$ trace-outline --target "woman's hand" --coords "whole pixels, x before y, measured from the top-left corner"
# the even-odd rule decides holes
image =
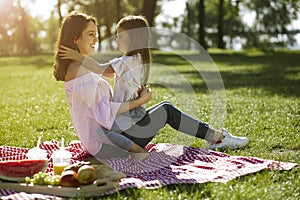
[[[82,63],[85,58],[84,56],[79,53],[79,52],[65,46],[61,45],[58,51],[59,52],[58,55],[63,59],[69,59],[74,60],[78,62]]]

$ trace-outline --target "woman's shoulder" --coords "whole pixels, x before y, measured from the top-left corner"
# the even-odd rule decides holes
[[[79,63],[77,62],[72,62],[68,67],[67,72],[65,76],[65,81],[69,81],[76,78],[84,75],[88,73],[89,71]]]

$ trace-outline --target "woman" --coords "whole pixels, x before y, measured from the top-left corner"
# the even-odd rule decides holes
[[[126,155],[126,151],[137,152],[145,152],[144,148],[165,124],[168,124],[175,129],[187,134],[195,136],[199,138],[205,139],[209,142],[214,144],[213,148],[237,148],[245,146],[248,142],[248,138],[236,137],[225,131],[219,131],[212,128],[208,125],[183,113],[168,102],[162,102],[149,108],[143,118],[126,130],[122,129],[118,132],[111,131],[111,127],[119,125],[115,123],[120,113],[127,112],[145,103],[150,100],[152,94],[150,88],[143,89],[140,98],[124,103],[111,102],[112,96],[110,92],[110,85],[100,77],[88,71],[77,62],[72,62],[68,59],[63,61],[57,52],[54,74],[57,80],[65,81],[65,85],[67,97],[69,104],[73,123],[76,133],[89,153],[99,158],[106,158]],[[93,52],[95,43],[97,42],[95,21],[91,17],[78,13],[71,13],[63,22],[57,47],[63,45],[78,51],[82,56],[86,57]],[[63,63],[68,61],[69,63]]]

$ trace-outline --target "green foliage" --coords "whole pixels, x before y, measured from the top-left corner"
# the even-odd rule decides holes
[[[280,52],[266,53],[256,50],[242,52],[211,50],[210,54],[220,70],[226,89],[227,103],[225,121],[225,127],[235,135],[246,136],[250,139],[249,145],[243,149],[225,152],[232,155],[253,156],[265,159],[300,163],[299,154],[300,145],[298,141],[300,130],[299,122],[300,116],[300,69],[299,58],[300,52]],[[77,139],[72,126],[68,106],[66,102],[63,83],[55,81],[52,75],[52,56],[37,56],[33,57],[0,57],[0,90],[1,99],[0,106],[1,110],[0,117],[0,145],[7,145],[23,147],[32,147],[36,145],[38,136],[42,135],[42,141],[54,139],[59,140],[63,135],[67,142]],[[173,185],[153,190],[139,189],[127,189],[103,198],[106,199],[235,199],[270,199],[279,200],[284,199],[295,200],[300,198],[300,190],[299,167],[289,171],[263,171],[238,178],[227,183],[210,183],[190,185],[185,184],[179,185]],[[204,121],[210,121],[210,97],[205,84],[197,72],[185,61],[178,56],[163,53],[155,52],[154,62],[169,66],[184,75],[190,82],[197,96],[197,100],[200,108],[197,112],[197,116]],[[192,112],[180,104],[169,89],[155,84],[152,86],[154,93],[150,105],[165,100],[170,101],[185,111]],[[172,142],[182,144],[188,143],[186,137],[180,137],[181,133],[176,132],[167,126],[155,137],[154,142]],[[204,140],[193,140],[191,146],[205,147]],[[174,87],[180,87],[180,83],[175,82]],[[178,137],[177,142],[172,138]],[[187,98],[186,103],[190,103]]]
[[[46,33],[46,37],[39,40],[37,41],[39,42],[36,43],[41,44],[43,52],[49,52],[53,53],[56,47],[56,42],[59,30],[59,23],[56,17],[55,16],[54,12],[52,12],[49,18],[44,23],[43,29],[44,28]]]
[[[0,44],[1,42],[0,49],[0,56],[3,55],[8,55],[8,49],[7,47],[11,45],[12,40],[8,31],[14,27],[18,20],[16,15],[12,15],[9,13],[13,13],[16,12],[16,8],[13,6],[13,2],[11,1],[0,1],[0,8],[4,8],[6,9],[1,9],[0,26]]]
[[[295,41],[295,33],[299,32],[299,28],[295,27],[289,27],[293,20],[297,20],[300,8],[300,0],[282,0],[278,1],[260,0],[253,0],[249,1],[246,1],[245,4],[250,10],[254,11],[256,15],[254,23],[254,26],[250,29],[248,34],[255,34],[261,38],[255,37],[257,38],[250,37],[247,45],[253,48],[253,41],[250,39],[257,39],[254,43],[261,43],[265,48],[268,44],[270,48],[274,49],[277,47],[285,47],[288,45],[293,45]]]
[[[265,50],[273,50],[277,48],[284,48],[295,43],[295,36],[300,31],[298,27],[291,27],[293,20],[297,20],[300,8],[300,0],[279,0],[275,1],[263,0],[254,0],[240,1],[224,0],[223,13],[223,29],[224,39],[226,43],[226,47],[232,47],[235,43],[234,39],[243,39],[247,42],[243,43],[243,48],[259,48]],[[219,0],[205,0],[205,18],[206,42],[211,47],[217,47],[217,42],[218,24],[218,6],[220,2]],[[198,32],[199,22],[198,18],[199,13],[198,6],[198,1],[188,0],[188,8],[182,21],[182,32],[188,35],[198,41]],[[242,17],[246,12],[251,12],[255,13],[254,25],[250,27],[248,24],[243,21]],[[190,30],[189,26],[193,26],[193,30]]]
[[[226,41],[230,47],[234,44],[232,40],[235,37],[245,37],[245,25],[242,21],[241,15],[240,14],[240,10],[239,6],[235,4],[231,1],[224,0],[224,5],[223,26],[225,27],[223,31],[224,32],[224,36],[228,36],[230,39]],[[217,46],[218,18],[219,13],[218,12],[218,8],[219,0],[211,0],[207,1],[204,1],[205,11],[205,19],[204,24],[206,32],[207,38],[205,38],[210,47],[215,47]],[[189,9],[187,9],[183,20],[182,21],[182,32],[199,42],[198,30],[199,24],[198,15],[199,17],[199,1],[189,0],[191,1],[187,1],[187,5]],[[190,26],[194,27],[190,30],[188,27]]]
[[[223,34],[218,39],[224,38],[226,44],[226,48],[232,48],[237,41],[243,41],[242,48],[260,48],[266,50],[273,50],[277,48],[284,48],[295,45],[296,40],[295,37],[300,31],[298,27],[291,27],[291,23],[298,18],[300,7],[300,0],[278,0],[274,1],[264,0],[224,0],[223,17]],[[19,1],[21,0],[0,0],[0,56],[21,55],[33,55],[43,53],[53,53],[56,39],[59,28],[58,9],[53,7],[49,19],[41,19],[31,16],[30,8],[26,4],[34,6],[35,0]],[[74,1],[61,0],[61,7],[69,11],[78,10],[89,13],[96,17],[99,23],[99,41],[103,41],[107,38],[111,38],[115,33],[115,25],[120,18],[127,15],[138,15],[143,14],[143,1],[139,0],[72,0]],[[166,17],[165,21],[161,22],[164,27],[181,32],[200,42],[199,29],[199,0],[186,0],[188,8],[183,16],[171,17]],[[218,10],[219,0],[204,0],[205,14],[205,23],[203,29],[205,33],[204,39],[199,43],[213,48],[217,46],[218,20],[219,12]],[[243,12],[252,12],[256,13],[254,22],[254,26],[249,27],[242,19]],[[167,0],[157,0],[156,8],[153,15],[163,14],[161,7]],[[109,43],[102,45],[107,47],[114,50],[115,46]],[[98,46],[101,50],[101,42]]]
[[[58,30],[58,20],[52,15],[48,20],[44,21],[36,17],[32,17],[25,6],[23,7],[22,2],[15,0],[0,0],[0,43],[0,56],[19,55],[34,55],[39,53],[50,52],[52,53],[53,47],[55,43],[57,30]]]

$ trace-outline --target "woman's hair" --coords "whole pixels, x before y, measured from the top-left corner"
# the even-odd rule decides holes
[[[87,26],[89,22],[92,22],[96,24],[96,20],[95,18],[84,13],[74,11],[69,14],[63,19],[59,34],[57,39],[56,48],[55,59],[53,67],[54,67],[54,71],[53,74],[57,81],[64,81],[65,77],[68,67],[72,61],[73,60],[67,59],[61,59],[59,55],[58,54],[58,50],[62,44],[63,45],[66,46],[75,50],[79,50],[74,42],[74,41],[82,36],[82,33]]]
[[[117,23],[117,28],[121,28],[128,32],[130,39],[130,51],[125,54],[129,56],[139,53],[141,54],[142,59],[144,67],[143,82],[143,84],[146,84],[148,80],[150,71],[151,56],[150,47],[149,49],[151,35],[150,32],[149,28],[149,24],[146,18],[142,16],[134,16],[130,15],[123,18]]]

